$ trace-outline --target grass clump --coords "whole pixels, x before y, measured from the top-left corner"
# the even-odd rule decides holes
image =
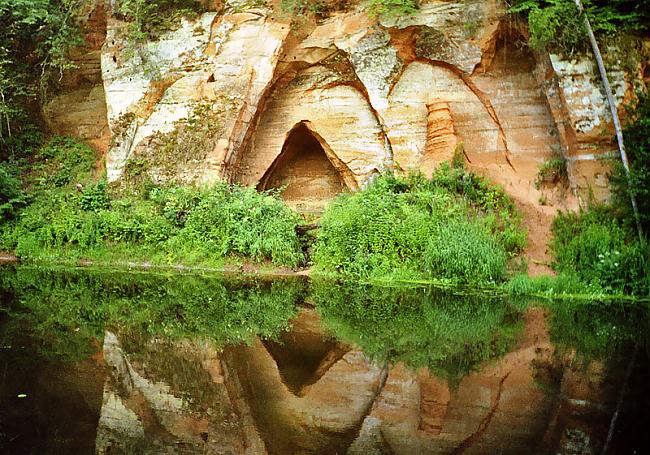
[[[66,260],[87,259],[103,262],[141,260],[164,264],[172,263],[218,265],[226,258],[270,261],[277,265],[297,266],[304,260],[295,230],[300,218],[273,195],[234,185],[219,183],[203,188],[171,186],[142,185],[137,192],[119,191],[92,177],[95,153],[87,146],[66,138],[56,138],[40,151],[26,178],[32,202],[11,220],[5,222],[0,240],[0,247],[15,252],[20,258],[39,260]]]
[[[500,282],[505,276],[507,259],[518,254],[525,244],[525,233],[520,226],[520,218],[512,202],[500,188],[490,185],[481,178],[460,168],[443,164],[429,180],[419,173],[403,177],[390,174],[379,177],[365,189],[354,194],[340,195],[323,214],[313,257],[317,271],[324,273],[340,273],[359,279],[383,280],[400,279],[440,279],[457,283],[483,284]]]
[[[424,253],[425,266],[430,275],[434,277],[452,277],[457,279],[461,282],[470,282],[475,281],[481,283],[502,281],[505,275],[507,258],[505,248],[499,245],[490,233],[477,223],[471,223],[460,219],[456,219],[440,225],[434,237],[429,243]]]
[[[564,187],[568,187],[569,181],[566,159],[560,157],[551,159],[545,162],[540,166],[535,183],[536,188],[538,189],[547,183],[552,184],[560,184]]]
[[[420,0],[369,0],[369,9],[372,15],[384,17],[393,17],[412,16],[420,9]]]

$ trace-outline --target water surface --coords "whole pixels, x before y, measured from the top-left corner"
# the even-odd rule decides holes
[[[405,289],[354,286],[298,279],[246,280],[231,277],[10,267],[0,271],[0,452],[10,454],[321,454],[600,453],[606,440],[612,415],[624,383],[626,391],[609,453],[648,453],[648,362],[646,338],[650,319],[647,303],[536,301],[422,287]],[[627,383],[625,377],[635,345],[638,352]]]

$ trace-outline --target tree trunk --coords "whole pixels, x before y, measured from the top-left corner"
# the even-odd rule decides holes
[[[632,183],[627,155],[625,150],[622,129],[618,115],[616,105],[606,72],[601,53],[589,21],[582,4],[580,0],[574,0],[579,12],[583,16],[584,23],[598,66],[603,85],[604,86],[615,128],[618,145],[628,184],[628,190],[633,210],[638,232],[639,238],[642,243],[644,239],[636,199],[632,190]]]

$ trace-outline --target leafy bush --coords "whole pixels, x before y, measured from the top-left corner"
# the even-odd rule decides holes
[[[82,209],[86,211],[96,211],[108,209],[111,206],[107,192],[106,182],[102,181],[96,184],[88,186],[83,192],[79,201]]]
[[[278,199],[268,194],[258,192],[253,189],[223,184],[218,184],[201,194],[201,200],[187,216],[181,238],[190,244],[224,256],[236,254],[257,259],[269,258],[273,263],[297,266],[303,259],[295,228],[300,218]]]
[[[317,270],[327,273],[338,272],[359,278],[382,279],[408,279],[428,277],[450,279],[454,281],[479,283],[499,280],[505,276],[506,256],[516,254],[524,247],[525,233],[520,227],[518,215],[511,200],[499,188],[494,187],[475,175],[445,164],[439,168],[430,180],[419,174],[401,177],[389,174],[379,177],[365,189],[354,194],[339,196],[324,213],[313,256]],[[457,273],[463,265],[472,265],[472,273]],[[463,229],[463,235],[454,235],[454,229]],[[451,261],[459,261],[453,268]],[[446,256],[463,254],[456,258]]]
[[[32,166],[29,182],[33,190],[33,202],[5,227],[0,238],[0,246],[13,250],[22,258],[33,259],[61,256],[65,259],[96,257],[104,261],[114,249],[120,260],[138,258],[163,262],[210,262],[223,257],[243,257],[260,261],[269,260],[276,264],[296,266],[304,260],[295,229],[300,218],[275,197],[247,188],[220,183],[203,189],[184,187],[153,187],[144,195],[113,195],[104,181],[94,182],[90,175],[95,159],[94,152],[84,145],[67,138],[56,138],[39,152],[39,164]],[[63,182],[57,177],[64,169],[68,178]]]
[[[7,154],[3,152],[23,153],[21,141],[14,139],[24,133],[28,133],[32,138],[33,124],[28,118],[38,111],[38,103],[45,99],[48,88],[57,84],[62,73],[74,66],[68,57],[69,49],[81,43],[81,36],[74,17],[81,3],[64,0],[3,0],[0,5],[0,120],[0,157]]]
[[[56,136],[37,152],[34,161],[30,166],[31,180],[36,190],[41,189],[49,190],[53,187],[64,187],[72,183],[79,183],[88,177],[95,163],[95,153],[88,145],[69,137]]]
[[[602,289],[607,292],[647,295],[650,291],[650,262],[650,248],[635,241],[631,231],[624,230],[615,218],[612,210],[607,207],[596,207],[587,212],[559,214],[554,221],[552,231],[554,236],[550,246],[555,258],[554,268],[560,273],[575,274],[585,283]]]
[[[10,166],[6,163],[0,163],[0,223],[6,219],[12,217],[20,207],[22,207],[26,202],[26,195],[22,189],[21,180],[14,175],[15,170],[10,168]]]
[[[529,43],[532,48],[550,50],[570,53],[587,49],[588,44],[587,37],[582,18],[578,13],[574,0],[513,0],[509,12],[514,13],[521,13],[527,18],[530,34]],[[624,30],[631,32],[646,32],[650,26],[650,0],[583,0],[583,4],[591,23],[594,33],[598,36],[611,36]]]
[[[630,108],[630,115],[633,120],[624,130],[624,136],[626,149],[630,163],[630,173],[632,184],[632,192],[636,198],[643,230],[647,234],[650,230],[650,93],[640,93],[637,103]],[[613,205],[619,211],[618,215],[623,218],[630,229],[636,229],[630,199],[628,182],[622,165],[618,159],[615,164],[615,168],[610,180],[612,185]]]

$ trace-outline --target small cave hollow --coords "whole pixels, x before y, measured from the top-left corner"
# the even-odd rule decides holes
[[[499,35],[496,41],[496,46],[494,58],[488,69],[489,72],[497,74],[508,74],[531,73],[534,69],[536,64],[534,55],[526,43],[528,42],[518,28],[502,24]]]
[[[322,212],[327,202],[346,189],[346,185],[338,170],[333,165],[320,142],[305,124],[301,122],[289,132],[280,154],[266,172],[258,185],[258,190],[265,190],[283,188],[281,196],[287,205],[302,213],[318,213]]]

